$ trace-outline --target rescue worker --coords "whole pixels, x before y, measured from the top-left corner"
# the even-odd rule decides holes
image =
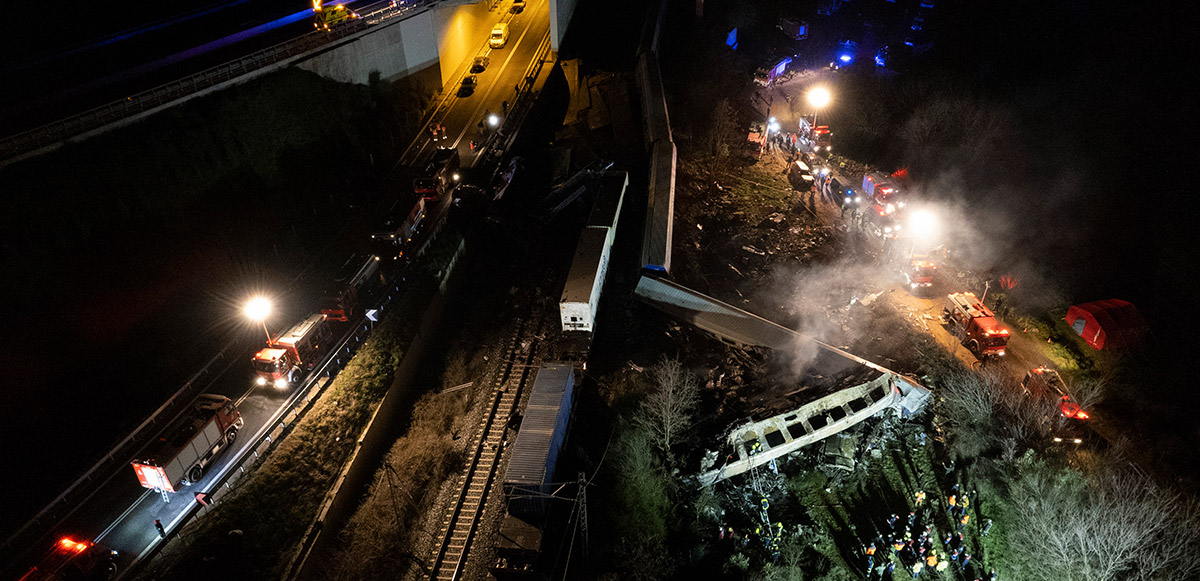
[[[931,552],[925,559],[927,567],[934,568],[938,565],[938,559],[936,554]]]
[[[948,504],[949,506],[948,511],[952,516],[957,506],[957,497],[955,494],[951,494],[948,499]]]
[[[926,496],[923,491],[917,491],[915,494],[915,498],[916,506],[920,507],[924,503]]]
[[[958,530],[962,530],[969,522],[971,516],[964,514],[959,521],[959,525]]]

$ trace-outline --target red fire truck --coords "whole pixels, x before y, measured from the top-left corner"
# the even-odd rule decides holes
[[[451,148],[443,148],[435,151],[429,162],[424,166],[419,176],[414,179],[414,191],[419,195],[425,198],[435,199],[453,188],[460,178],[459,170],[460,166],[460,159],[457,149]]]
[[[879,172],[871,172],[864,175],[862,188],[873,209],[882,216],[892,214],[905,206],[901,198],[899,188],[886,176]]]
[[[377,256],[352,255],[343,265],[334,279],[323,294],[321,300],[321,313],[329,320],[347,322],[360,308],[364,293],[370,295],[369,291],[380,288],[384,281]]]
[[[1044,366],[1040,366],[1028,371],[1021,384],[1030,397],[1043,398],[1053,403],[1058,412],[1057,417],[1050,418],[1049,427],[1053,442],[1057,444],[1066,443],[1082,445],[1088,432],[1085,422],[1091,417],[1071,396],[1066,384],[1057,371]]]
[[[41,558],[37,565],[20,577],[18,581],[62,581],[75,580],[100,581],[114,578],[117,572],[117,551],[90,541],[79,541],[69,536],[59,539]]]
[[[908,266],[904,274],[907,283],[912,291],[924,288],[930,288],[933,284],[933,279],[937,268],[936,264],[929,256],[917,254],[912,256],[908,262]]]
[[[132,464],[142,486],[158,491],[163,495],[164,500],[169,500],[167,493],[177,492],[184,486],[198,482],[217,455],[233,443],[244,422],[232,400],[225,396],[214,394],[202,394],[193,403],[190,409],[180,416],[155,443],[151,444]]]
[[[332,333],[323,314],[314,314],[282,334],[268,342],[268,346],[257,353],[253,358],[252,363],[257,375],[256,384],[261,385],[269,384],[281,389],[286,388],[295,382],[303,378],[303,374],[312,368],[332,343]]]
[[[1010,332],[995,319],[994,314],[972,293],[966,292],[948,294],[942,315],[943,320],[953,335],[979,359],[983,361],[1005,355]]]

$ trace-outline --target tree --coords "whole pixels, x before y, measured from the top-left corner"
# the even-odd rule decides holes
[[[728,99],[721,99],[716,103],[715,107],[711,112],[711,117],[707,130],[703,135],[702,150],[704,154],[711,157],[713,161],[718,167],[722,167],[724,162],[730,153],[730,145],[738,136],[738,130],[734,111]]]
[[[1052,467],[1042,461],[1026,459],[1018,462],[1019,476],[1011,483],[1006,531],[1014,577],[1028,580],[1103,581],[1120,579],[1142,581],[1194,578],[1200,571],[1200,507],[1195,500],[1161,486],[1142,473],[1111,463],[1090,478],[1069,469]]]
[[[651,443],[669,459],[671,446],[691,427],[693,413],[699,402],[699,382],[694,374],[686,370],[678,359],[664,359],[650,368],[650,377],[653,383],[652,390],[643,402],[634,419],[635,423],[645,431]]]
[[[1016,452],[1017,444],[1032,447],[1039,447],[1044,441],[1051,421],[1058,413],[1053,402],[1045,398],[1029,397],[1015,380],[996,370],[974,371],[959,369],[948,372],[940,387],[940,414],[953,428],[952,453],[959,458],[974,458],[991,452],[1011,457]]]

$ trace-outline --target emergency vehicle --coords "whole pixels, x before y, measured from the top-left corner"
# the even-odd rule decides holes
[[[1005,356],[1010,331],[997,321],[993,313],[971,291],[948,294],[941,318],[952,334],[981,361]]]
[[[268,346],[257,353],[251,362],[257,375],[256,384],[261,385],[272,385],[277,388],[283,389],[302,379],[305,373],[313,367],[333,342],[332,333],[323,314],[314,314],[268,342]]]

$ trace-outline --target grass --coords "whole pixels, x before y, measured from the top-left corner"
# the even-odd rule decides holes
[[[356,447],[356,441],[391,384],[427,297],[436,292],[437,281],[428,273],[437,267],[421,265],[408,276],[408,287],[348,364],[340,372],[299,422],[295,423],[267,456],[248,471],[210,513],[186,526],[179,536],[184,539],[182,550],[166,551],[144,576],[184,579],[208,578],[234,563],[251,578],[281,578],[330,487]],[[404,477],[410,482],[443,477],[456,458],[431,438],[417,436],[420,444],[410,445],[416,452],[407,456],[393,452],[393,466],[423,477]],[[420,407],[415,415],[420,430],[438,432],[447,412],[431,402]],[[429,257],[445,256],[462,238],[445,235],[435,242]],[[236,529],[243,531],[243,542],[233,547],[226,534]]]
[[[329,488],[356,446],[355,441],[392,381],[391,377],[401,358],[405,341],[400,334],[401,323],[395,319],[385,319],[307,413],[266,456],[235,484],[232,492],[221,500],[208,515],[192,522],[179,534],[185,544],[180,554],[168,554],[150,569],[150,576],[184,579],[207,578],[223,566],[220,561],[206,562],[205,555],[234,556],[233,548],[228,546],[226,536],[229,530],[241,529],[244,533],[245,544],[237,548],[241,566],[251,578],[280,578],[297,545]]]

